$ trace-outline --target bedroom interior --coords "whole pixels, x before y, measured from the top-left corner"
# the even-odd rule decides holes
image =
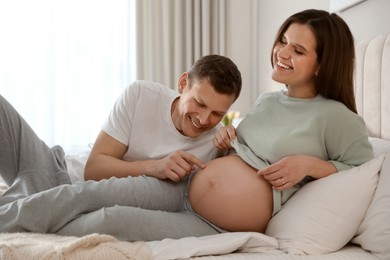
[[[230,233],[198,238],[192,237],[174,240],[170,239],[148,242],[125,242],[106,235],[92,235],[79,238],[30,233],[0,234],[0,259],[7,259],[196,259],[240,259],[247,260],[254,259],[281,260],[285,259],[334,260],[348,259],[359,260],[390,260],[390,189],[390,119],[390,18],[386,13],[390,8],[390,2],[386,0],[366,0],[362,1],[340,1],[347,5],[337,11],[350,27],[355,38],[356,46],[356,62],[355,87],[358,112],[365,120],[377,158],[350,171],[346,171],[334,178],[330,178],[321,183],[315,183],[298,193],[297,199],[288,203],[285,211],[272,221],[266,234],[247,232]],[[270,51],[275,32],[282,21],[291,14],[307,8],[330,10],[332,0],[308,0],[290,1],[284,0],[268,1],[246,0],[240,1],[230,0],[226,1],[220,0],[213,6],[225,10],[225,15],[218,14],[217,17],[225,17],[224,33],[219,32],[219,36],[227,40],[209,48],[215,48],[235,61],[242,72],[244,83],[244,89],[238,101],[233,105],[232,110],[240,112],[244,116],[250,109],[256,97],[264,92],[276,90],[282,87],[271,80]],[[180,66],[186,66],[182,59],[175,68],[166,76],[151,74],[141,71],[137,74],[153,79],[172,83],[176,72],[181,70]],[[327,204],[329,197],[339,202],[334,205]],[[210,11],[209,18],[216,14]],[[314,211],[307,210],[309,205]]]

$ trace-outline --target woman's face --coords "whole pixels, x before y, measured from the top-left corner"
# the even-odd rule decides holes
[[[288,28],[282,36],[280,41],[275,45],[273,52],[273,60],[274,66],[272,76],[272,80],[288,85],[288,95],[303,98],[309,98],[316,95],[315,90],[314,79],[319,68],[319,65],[317,61],[316,44],[315,36],[309,27],[303,24],[293,23]]]

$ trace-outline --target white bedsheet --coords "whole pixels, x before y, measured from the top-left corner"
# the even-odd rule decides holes
[[[252,260],[256,259],[279,260],[303,260],[340,260],[344,259],[363,260],[379,260],[375,256],[356,246],[350,245],[337,252],[324,255],[291,255],[277,249],[277,243],[275,239],[259,233],[249,232],[239,232],[235,233],[227,233],[196,238],[190,237],[179,239],[165,239],[161,241],[143,242],[129,242],[119,241],[112,236],[93,234],[79,238],[73,237],[59,236],[51,234],[21,233],[0,233],[0,259],[11,259],[15,260],[36,259],[44,260],[61,259],[139,259],[146,260],[153,259],[158,260],[200,258],[203,260],[222,259]]]
[[[165,239],[161,241],[157,241],[147,242],[147,245],[151,248],[154,259],[158,260],[177,259],[188,258],[196,256],[219,255],[224,255],[235,252],[260,252],[268,254],[284,254],[284,252],[278,250],[278,243],[276,239],[260,233],[250,232],[237,232],[233,233],[225,233],[201,237],[189,237],[178,239]]]

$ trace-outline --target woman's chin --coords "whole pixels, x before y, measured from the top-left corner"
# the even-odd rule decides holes
[[[284,80],[278,75],[276,74],[278,73],[273,72],[272,75],[272,77],[271,77],[274,81],[282,84],[286,84],[285,81],[286,80]]]

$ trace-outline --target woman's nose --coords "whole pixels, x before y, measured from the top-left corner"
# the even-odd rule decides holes
[[[285,47],[281,47],[278,52],[278,58],[286,60],[287,59],[289,59],[291,55],[290,56],[290,51],[288,46],[283,46]]]

